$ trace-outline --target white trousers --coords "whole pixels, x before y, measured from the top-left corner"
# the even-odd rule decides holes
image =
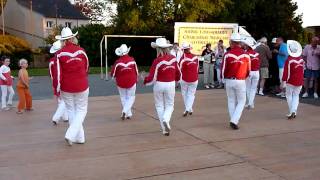
[[[228,107],[230,119],[230,123],[231,122],[235,124],[238,124],[244,108],[246,100],[246,85],[245,80],[236,80],[226,79],[226,89],[228,101]]]
[[[204,78],[204,82],[205,86],[207,84],[213,84],[214,76],[214,64],[212,63],[208,63],[204,62],[203,64]]]
[[[180,84],[181,84],[181,92],[183,99],[185,107],[185,111],[192,112],[193,112],[193,105],[195,97],[196,89],[197,89],[198,81],[189,83],[182,80]]]
[[[61,95],[64,102],[65,102],[68,113],[69,121],[69,127],[66,132],[65,137],[66,138],[73,142],[79,143],[83,143],[85,142],[85,138],[83,126],[83,122],[86,116],[87,112],[88,103],[89,87],[88,89],[82,92],[78,93],[73,93],[61,92]]]
[[[136,84],[130,88],[122,88],[118,87],[119,92],[122,106],[122,113],[125,113],[126,117],[131,117],[132,115],[132,107],[135,101]]]
[[[170,127],[169,123],[174,109],[175,86],[175,82],[157,82],[159,81],[155,82],[153,89],[154,94],[155,106],[162,129],[164,131],[163,122],[167,122],[168,125],[170,129]]]
[[[2,97],[1,100],[1,108],[6,108],[7,106],[7,104],[11,104],[12,106],[12,101],[14,94],[15,94],[12,86],[2,85],[1,86]],[[6,101],[8,93],[9,91],[9,94],[8,101]]]
[[[293,112],[297,113],[297,109],[299,104],[299,95],[302,88],[302,86],[294,86],[290,84],[287,84],[286,87],[286,97],[289,109],[289,113],[293,113]]]
[[[54,121],[58,123],[61,119],[64,120],[68,120],[68,112],[66,108],[66,105],[62,98],[58,98],[58,106],[55,113],[54,114],[52,118],[52,121]]]
[[[259,71],[251,71],[249,76],[246,80],[246,91],[247,99],[248,103],[246,103],[252,107],[254,106],[254,101],[257,90],[257,88],[259,80]]]

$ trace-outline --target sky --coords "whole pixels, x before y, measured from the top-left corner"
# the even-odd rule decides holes
[[[293,0],[293,1],[298,3],[298,9],[296,13],[300,14],[303,13],[303,27],[312,26],[320,26],[319,9],[320,11],[320,0]]]

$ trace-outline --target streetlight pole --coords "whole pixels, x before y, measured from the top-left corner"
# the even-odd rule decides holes
[[[5,35],[5,28],[4,23],[5,25],[4,20],[4,2],[5,1],[1,0],[1,8],[2,22],[2,34]]]

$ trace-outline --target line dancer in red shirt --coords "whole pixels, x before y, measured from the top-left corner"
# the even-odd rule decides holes
[[[62,98],[58,95],[56,87],[57,87],[57,77],[56,54],[54,54],[62,48],[62,43],[59,39],[58,41],[54,42],[51,48],[50,49],[50,53],[55,55],[50,59],[49,66],[49,72],[52,82],[53,92],[54,96],[57,101],[58,105],[56,110],[52,118],[52,121],[53,125],[57,125],[57,124],[61,119],[65,122],[69,121],[68,120],[68,114],[65,103]]]
[[[250,56],[242,49],[240,44],[241,40],[241,36],[237,33],[232,33],[230,40],[231,44],[231,48],[224,56],[222,64],[222,79],[225,80],[226,86],[226,90],[228,101],[228,106],[230,118],[230,127],[235,130],[239,129],[238,124],[243,110],[246,102],[246,86],[245,81],[249,74],[250,70]]]
[[[192,44],[184,42],[186,43],[183,43],[181,48],[184,52],[179,63],[179,67],[181,71],[181,83],[180,81],[181,87],[181,92],[183,99],[185,107],[185,111],[184,111],[183,115],[185,118],[188,114],[192,116],[193,110],[193,105],[195,97],[195,95],[198,83],[198,76],[199,62],[197,56],[196,56],[191,53],[191,49],[192,49],[191,45]]]
[[[176,82],[180,80],[180,71],[178,67],[176,58],[170,54],[169,49],[173,44],[169,44],[165,38],[159,38],[155,40],[157,41],[151,43],[151,46],[157,50],[157,58],[153,62],[148,76],[144,80],[144,85],[154,85],[153,89],[154,95],[155,105],[158,116],[162,130],[162,131],[165,136],[169,136],[171,128],[170,123],[171,116],[174,109],[175,85]]]
[[[56,52],[57,64],[57,85],[56,89],[58,94],[60,93],[62,98],[65,102],[68,113],[69,122],[69,126],[65,135],[65,139],[70,146],[74,143],[78,143],[82,144],[85,143],[85,135],[83,127],[83,122],[85,119],[87,113],[88,103],[89,90],[88,77],[89,61],[84,49],[79,46],[75,44],[73,39],[78,33],[73,34],[70,28],[66,27],[61,30],[61,35],[55,37],[57,40],[61,40],[63,43],[63,48]]]
[[[288,54],[289,54],[288,58],[285,63],[284,69],[284,73],[282,79],[286,84],[286,97],[289,109],[289,113],[287,116],[288,119],[291,119],[296,118],[299,101],[299,95],[302,88],[302,86],[304,82],[304,72],[305,62],[302,57],[302,48],[299,42],[292,40],[288,40],[287,43]]]
[[[123,109],[122,110],[121,119],[125,121],[125,118],[130,119],[132,116],[132,107],[135,101],[135,96],[137,79],[138,75],[138,69],[135,61],[134,58],[130,57],[128,54],[130,50],[130,46],[129,49],[126,44],[122,44],[120,47],[115,50],[116,55],[120,57],[117,59],[112,68],[111,73],[111,77],[115,78],[116,82],[119,92],[122,105]]]
[[[246,84],[247,104],[244,106],[249,109],[253,109],[254,107],[254,102],[255,96],[257,92],[257,88],[260,76],[259,74],[260,64],[260,60],[259,53],[258,53],[254,50],[253,49],[256,43],[256,41],[251,37],[246,36],[242,38],[243,44],[243,48],[245,51],[250,57],[251,70],[249,74],[249,76],[246,80]]]

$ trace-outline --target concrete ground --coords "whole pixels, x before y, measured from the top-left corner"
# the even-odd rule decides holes
[[[0,112],[0,180],[53,180],[62,179],[66,180],[93,179],[114,180],[123,179],[198,180],[222,180],[226,179],[247,180],[266,179],[270,180],[287,179],[319,179],[320,175],[320,134],[319,107],[306,104],[300,104],[297,120],[286,120],[287,106],[286,102],[280,99],[267,97],[257,97],[255,110],[245,110],[240,123],[240,130],[236,131],[229,129],[226,99],[224,90],[203,90],[197,92],[194,110],[194,115],[182,118],[183,104],[180,92],[176,93],[175,110],[172,117],[172,133],[168,138],[160,133],[160,126],[155,113],[152,93],[137,94],[133,120],[120,121],[120,101],[118,96],[89,97],[89,111],[85,122],[86,144],[80,145],[66,146],[64,139],[64,134],[68,123],[61,123],[56,127],[51,124],[50,119],[55,107],[55,103],[52,99],[34,100],[34,111],[20,115],[15,114],[14,109],[7,112]]]

